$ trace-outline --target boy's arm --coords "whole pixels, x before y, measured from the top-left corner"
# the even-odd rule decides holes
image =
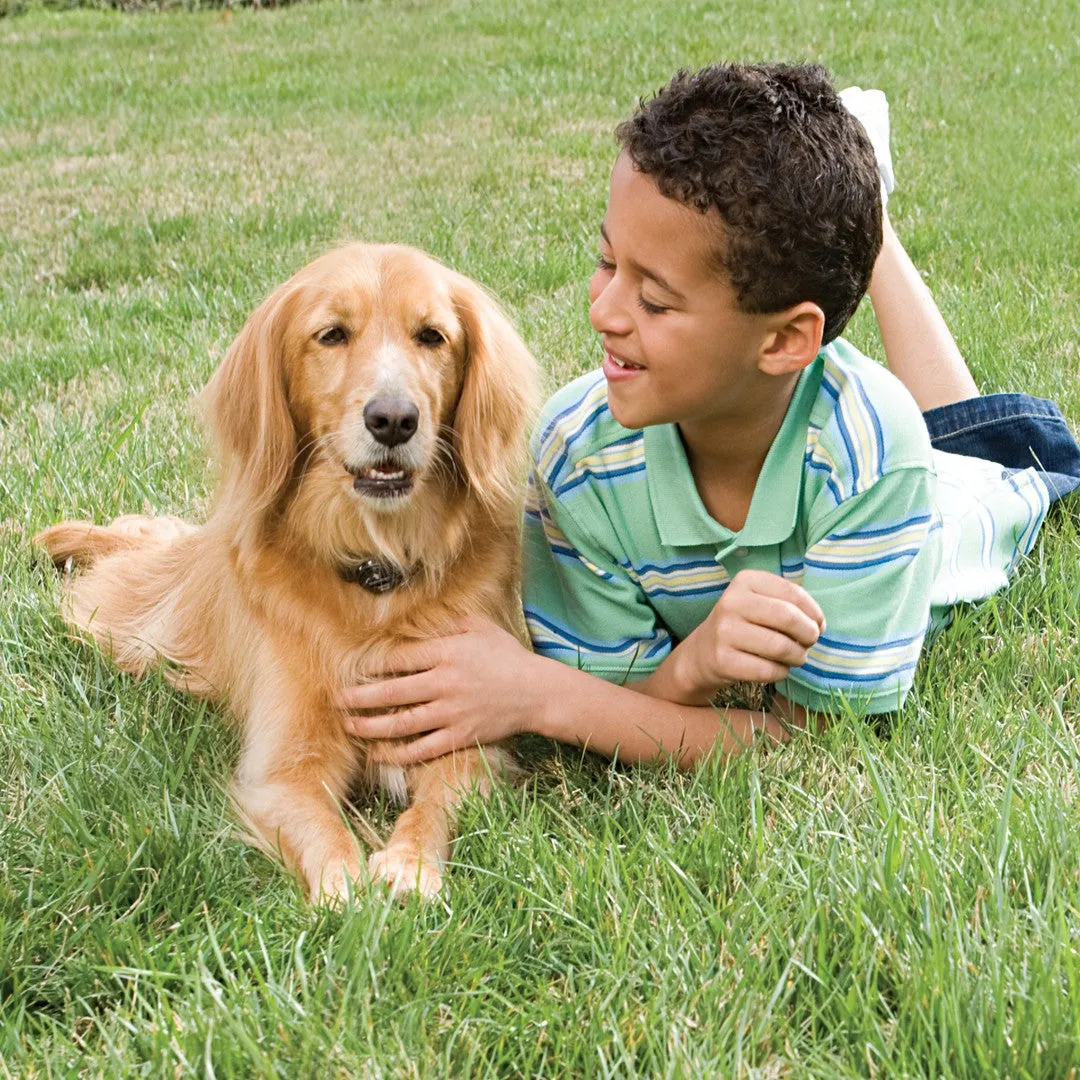
[[[538,715],[537,729],[540,734],[629,762],[647,762],[670,757],[685,769],[709,754],[736,755],[748,747],[759,732],[772,741],[785,742],[789,736],[789,727],[770,712],[686,705],[650,695],[641,683],[621,687],[561,664],[545,674],[546,694]]]
[[[787,739],[787,726],[771,713],[686,705],[649,696],[636,685],[620,686],[552,659],[528,652],[513,636],[487,620],[475,619],[464,623],[456,634],[398,647],[392,660],[398,669],[413,673],[345,690],[339,703],[346,709],[399,710],[381,715],[345,716],[345,728],[353,734],[371,740],[416,737],[413,742],[375,747],[376,760],[397,765],[413,764],[466,747],[493,742],[525,730],[631,762],[655,761],[670,757],[685,768],[711,753],[736,754],[746,748],[758,731],[779,742]]]

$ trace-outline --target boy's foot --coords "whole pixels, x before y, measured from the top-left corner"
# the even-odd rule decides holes
[[[885,94],[881,90],[872,89],[864,90],[855,85],[839,92],[841,101],[848,111],[862,123],[874,149],[882,184],[882,200],[884,205],[895,186],[895,177],[893,169],[890,146],[889,107]]]

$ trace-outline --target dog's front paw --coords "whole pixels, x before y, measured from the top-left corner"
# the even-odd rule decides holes
[[[423,857],[414,850],[407,848],[388,848],[370,855],[368,865],[372,880],[385,882],[395,896],[403,896],[415,891],[425,898],[434,898],[441,890],[442,880],[437,859],[433,856]]]
[[[308,881],[309,895],[313,903],[327,907],[338,908],[345,906],[350,900],[361,892],[365,883],[362,871],[351,862],[323,867],[317,878],[311,877]]]

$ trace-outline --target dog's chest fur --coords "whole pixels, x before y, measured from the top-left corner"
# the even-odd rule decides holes
[[[408,803],[408,790],[405,772],[404,768],[398,766],[378,765],[379,782],[387,792],[394,803],[400,807],[405,807]]]

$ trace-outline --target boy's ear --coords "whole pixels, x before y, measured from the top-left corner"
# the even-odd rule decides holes
[[[823,311],[816,303],[806,301],[776,314],[772,327],[759,352],[758,369],[769,375],[783,375],[798,372],[810,364],[820,352],[825,320]]]

